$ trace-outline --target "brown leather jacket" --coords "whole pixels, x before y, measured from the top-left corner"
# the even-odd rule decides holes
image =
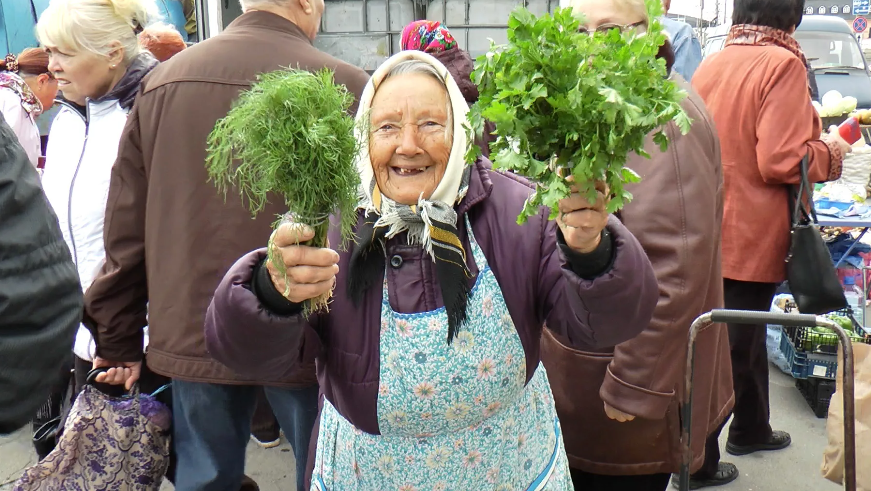
[[[716,131],[700,97],[677,75],[672,77],[691,95],[681,104],[693,120],[691,132],[683,137],[673,123],[666,130],[672,142],[664,153],[649,142],[647,148],[653,159],[634,157],[628,165],[642,176],[642,182],[630,187],[635,199],[621,211],[621,219],[642,244],[653,266],[660,288],[660,298],[649,328],[635,338],[611,350],[595,353],[577,351],[562,345],[553,332],[546,329],[542,344],[542,358],[551,382],[571,467],[589,472],[610,475],[631,475],[675,472],[679,470],[679,397],[685,365],[688,327],[699,314],[724,306],[720,256],[720,233],[723,210],[720,150]],[[734,405],[728,335],[725,325],[715,325],[698,335],[693,412],[693,470],[702,465],[705,437],[721,423]],[[632,422],[620,423],[606,418],[602,400],[620,410],[638,417]]]
[[[208,178],[204,164],[207,138],[218,119],[226,115],[240,91],[247,89],[258,74],[291,66],[309,70],[334,69],[336,80],[359,98],[369,77],[365,72],[315,49],[302,31],[290,21],[271,13],[255,11],[241,15],[222,34],[185,50],[154,70],[144,81],[122,137],[117,160],[112,171],[104,232],[107,263],[86,294],[86,323],[96,335],[98,356],[115,361],[136,361],[142,358],[142,327],[149,325],[148,367],[161,375],[192,381],[235,384],[258,383],[281,386],[300,386],[316,384],[314,364],[303,366],[284,380],[254,380],[238,375],[210,357],[204,339],[204,317],[215,288],[233,263],[242,255],[267,243],[276,215],[286,211],[277,197],[253,220],[237,192],[223,195]]]

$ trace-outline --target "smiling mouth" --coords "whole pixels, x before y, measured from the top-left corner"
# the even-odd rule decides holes
[[[392,167],[393,172],[401,176],[413,176],[421,174],[425,172],[429,167],[411,168]]]

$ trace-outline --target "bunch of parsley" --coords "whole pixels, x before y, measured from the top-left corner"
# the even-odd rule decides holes
[[[664,150],[669,143],[662,126],[673,120],[685,135],[689,130],[690,120],[679,104],[687,94],[668,79],[665,61],[656,57],[666,38],[657,19],[661,12],[660,0],[646,0],[651,23],[646,32],[613,30],[592,35],[578,31],[583,19],[567,8],[537,17],[521,6],[514,10],[509,19],[508,44],[491,46],[490,51],[478,59],[472,78],[479,88],[480,97],[469,113],[469,132],[480,135],[487,119],[495,124],[496,140],[491,143],[491,155],[497,168],[512,171],[529,178],[536,184],[536,191],[528,200],[518,219],[519,224],[538,214],[541,206],[551,208],[551,220],[558,214],[558,201],[570,195],[571,175],[583,195],[594,198],[596,181],[604,181],[610,189],[609,213],[616,211],[632,198],[623,184],[639,181],[639,175],[624,166],[631,152],[650,158],[644,150],[646,137],[655,130],[654,140]],[[472,163],[481,154],[476,145],[471,145],[466,159]]]
[[[251,89],[243,93],[225,118],[218,121],[208,140],[207,170],[211,180],[225,193],[234,186],[247,202],[254,217],[261,211],[271,195],[282,198],[289,211],[276,225],[288,221],[313,227],[316,236],[307,245],[326,247],[331,214],[338,214],[343,240],[347,243],[356,220],[360,179],[354,161],[360,148],[354,134],[355,122],[346,112],[353,103],[353,97],[344,86],[335,83],[332,72],[326,69],[316,73],[290,69],[261,75]],[[274,255],[270,239],[269,258],[279,271],[287,272],[281,257]],[[330,298],[326,297],[312,300],[306,308],[309,313],[325,306]]]

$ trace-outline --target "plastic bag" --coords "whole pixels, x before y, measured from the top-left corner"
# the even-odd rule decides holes
[[[782,326],[778,325],[767,325],[767,339],[766,343],[769,362],[775,365],[785,373],[792,376],[791,367],[780,347],[782,334]],[[778,306],[784,298],[792,301],[792,296],[787,294],[782,294],[775,296],[769,312],[781,314],[786,313]]]

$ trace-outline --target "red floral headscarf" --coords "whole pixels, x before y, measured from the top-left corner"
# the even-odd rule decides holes
[[[432,54],[450,50],[457,47],[457,43],[447,28],[443,26],[437,21],[420,20],[411,23],[403,29],[401,40],[401,49],[421,51]]]

